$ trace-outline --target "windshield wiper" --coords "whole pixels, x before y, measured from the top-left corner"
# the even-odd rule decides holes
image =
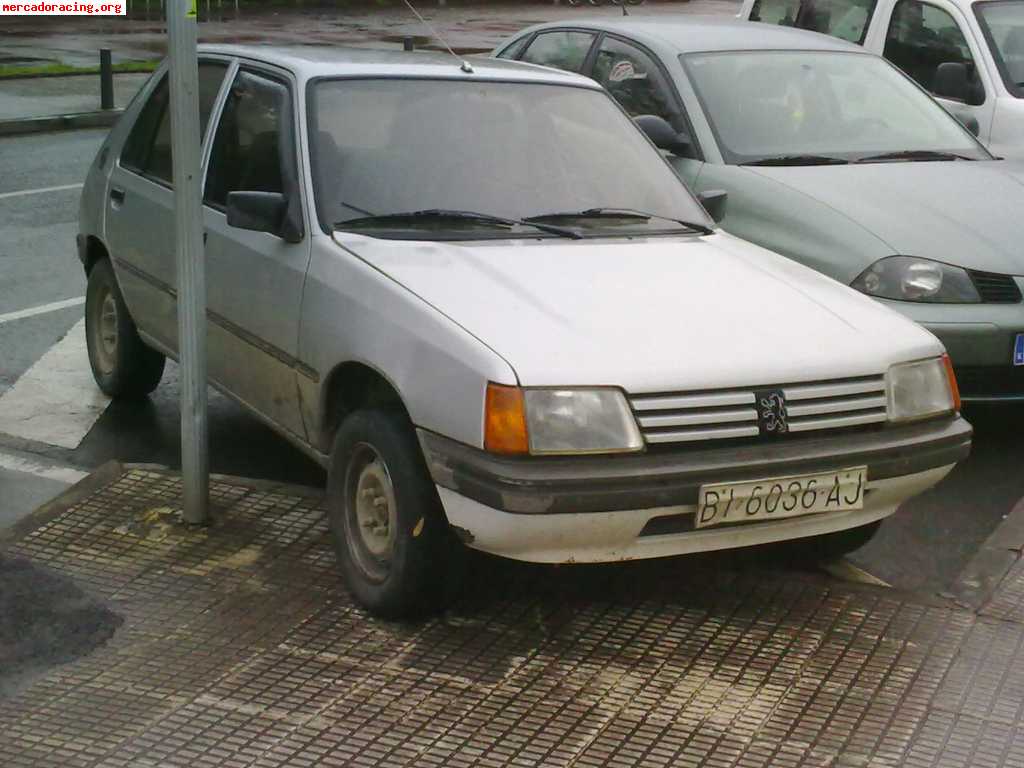
[[[839,157],[811,154],[793,154],[768,157],[744,163],[740,165],[755,166],[804,166],[849,164],[848,160]]]
[[[715,231],[703,224],[691,222],[661,215],[626,208],[604,207],[594,207],[579,211],[553,212],[527,217],[523,220],[530,223],[553,219],[634,219],[647,221],[653,218],[671,222],[706,235],[711,234]]]
[[[506,227],[525,226],[562,237],[573,239],[582,239],[582,235],[567,228],[538,223],[525,219],[508,218],[490,214],[471,211],[447,209],[425,209],[414,211],[372,215],[335,222],[333,228],[345,230],[355,227],[392,224],[404,220],[432,220],[436,221],[452,220],[473,221]]]
[[[902,150],[863,157],[853,161],[857,163],[894,161],[935,161],[972,160],[976,159],[967,156],[948,152],[928,150]]]

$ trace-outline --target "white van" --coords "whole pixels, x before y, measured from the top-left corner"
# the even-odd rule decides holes
[[[753,21],[791,26],[829,34],[861,45],[895,63],[973,130],[987,147],[998,156],[1024,159],[1024,0],[840,0],[745,0],[739,17]]]

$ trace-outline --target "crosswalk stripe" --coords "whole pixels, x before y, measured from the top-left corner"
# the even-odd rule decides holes
[[[36,306],[0,315],[0,324],[48,313],[84,304],[86,298],[83,296]]]
[[[0,397],[0,432],[24,439],[72,449],[77,447],[107,406],[110,400],[98,390],[92,377],[88,360],[83,319],[73,326],[66,336],[49,350]]]
[[[81,183],[72,184],[24,190],[0,193],[0,199],[22,196],[77,189],[81,188],[84,185]]]
[[[48,464],[35,460],[11,454],[0,452],[0,469],[27,474],[44,479],[53,480],[70,484],[75,484],[87,476],[87,472],[66,466]]]

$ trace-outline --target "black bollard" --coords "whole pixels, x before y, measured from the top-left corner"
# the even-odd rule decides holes
[[[403,39],[403,49],[408,52],[414,50],[414,42],[413,37],[409,36],[405,36]]]
[[[100,49],[100,78],[101,100],[101,108],[105,110],[114,108],[114,98],[112,72],[111,53],[111,49]]]

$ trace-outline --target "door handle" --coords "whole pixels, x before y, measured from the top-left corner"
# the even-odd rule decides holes
[[[109,193],[110,200],[114,203],[118,205],[122,204],[125,199],[125,192],[123,189],[116,187],[111,187]]]

